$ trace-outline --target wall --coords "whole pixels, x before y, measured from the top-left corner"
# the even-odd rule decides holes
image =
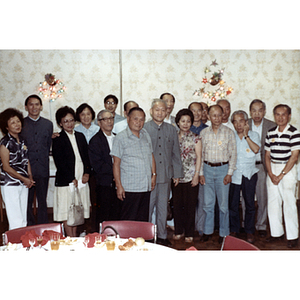
[[[55,110],[63,105],[71,105],[74,109],[83,102],[88,102],[97,112],[103,108],[103,99],[109,92],[120,98],[120,70],[122,75],[122,103],[130,99],[136,100],[149,116],[149,111],[152,98],[157,97],[164,92],[171,92],[177,98],[173,115],[181,108],[187,106],[191,101],[200,100],[198,96],[193,96],[193,92],[201,86],[205,67],[209,67],[212,61],[216,59],[219,67],[224,69],[224,78],[227,84],[233,87],[233,93],[227,97],[231,102],[232,110],[241,109],[248,111],[249,104],[255,97],[264,100],[267,105],[267,117],[272,119],[272,108],[279,103],[288,103],[292,108],[292,123],[300,129],[300,119],[298,118],[300,110],[300,92],[299,88],[300,70],[300,50],[284,50],[122,50],[120,61],[119,50],[0,50],[0,110],[10,107],[16,107],[26,113],[24,109],[24,100],[30,93],[37,93],[39,84],[43,80],[46,73],[51,73],[64,82],[67,89],[62,99],[58,99],[54,102],[45,101],[42,115],[54,121]],[[120,104],[117,113],[121,112]]]

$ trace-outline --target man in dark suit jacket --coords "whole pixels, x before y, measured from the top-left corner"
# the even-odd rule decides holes
[[[258,207],[256,225],[256,229],[261,237],[266,237],[267,219],[267,194],[266,179],[265,154],[264,148],[265,140],[268,130],[277,125],[272,121],[264,118],[266,111],[266,106],[264,102],[258,99],[256,99],[251,102],[249,107],[251,118],[248,122],[250,130],[257,132],[260,136],[261,140],[261,147],[260,151],[256,156],[256,167],[259,169],[257,182],[256,187],[256,195]]]
[[[119,217],[121,206],[121,202],[116,195],[115,184],[113,176],[113,165],[112,158],[110,155],[114,137],[112,131],[114,123],[114,117],[112,113],[107,110],[103,110],[98,113],[97,118],[100,129],[97,134],[93,136],[89,143],[89,154],[91,166],[95,172],[96,182],[96,227],[97,229],[100,223],[106,220],[117,220]]]

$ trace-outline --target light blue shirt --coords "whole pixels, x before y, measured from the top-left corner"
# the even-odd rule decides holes
[[[81,123],[73,129],[75,130],[75,131],[83,133],[87,141],[87,143],[89,143],[90,139],[98,132],[100,128],[99,126],[94,124],[95,123],[91,123],[91,125],[87,130]]]
[[[232,183],[239,185],[242,183],[242,175],[250,180],[253,175],[259,171],[255,165],[256,159],[256,155],[250,148],[247,141],[243,136],[242,141],[235,130],[236,143],[237,149],[237,158],[236,169],[233,173],[232,179]],[[261,147],[261,144],[259,134],[250,130],[249,129],[248,135],[252,141]]]

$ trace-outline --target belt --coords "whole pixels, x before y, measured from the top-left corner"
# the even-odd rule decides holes
[[[255,165],[256,164],[257,165],[262,164],[262,161],[256,161]]]
[[[286,161],[275,161],[271,160],[272,163],[277,164],[285,164],[288,162]]]
[[[204,163],[212,167],[217,167],[222,166],[228,164],[228,160],[227,162],[211,163],[207,161],[204,161]]]

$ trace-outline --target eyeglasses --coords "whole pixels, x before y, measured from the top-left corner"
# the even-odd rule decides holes
[[[111,104],[112,105],[117,104],[113,101],[109,101],[105,102],[105,104],[110,105]]]
[[[72,123],[76,120],[73,119],[69,119],[71,120],[64,120],[63,122],[64,124],[71,123]]]
[[[107,122],[108,120],[113,121],[114,119],[114,117],[109,117],[111,118],[102,118],[98,120],[101,121]]]

